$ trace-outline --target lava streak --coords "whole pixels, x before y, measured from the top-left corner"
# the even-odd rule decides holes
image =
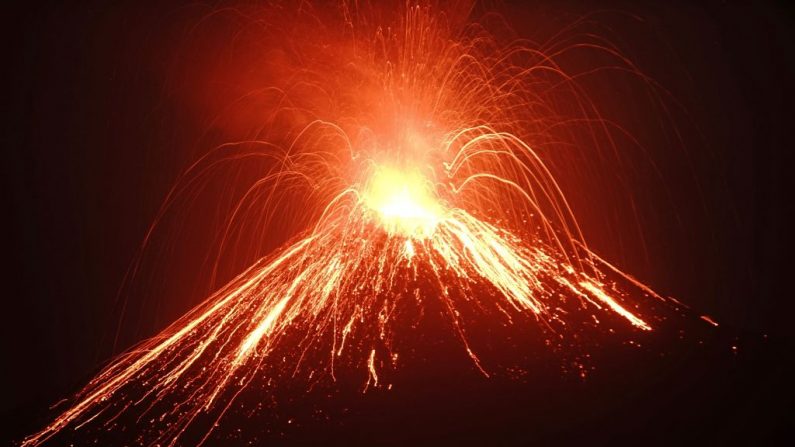
[[[542,159],[522,135],[524,127],[542,126],[527,112],[545,101],[544,77],[552,73],[568,79],[545,55],[523,43],[501,44],[479,27],[452,23],[432,5],[401,7],[394,27],[374,26],[342,3],[344,20],[353,30],[351,59],[317,69],[332,74],[314,84],[357,111],[359,115],[312,116],[291,135],[290,145],[278,157],[281,167],[259,179],[232,214],[230,222],[238,218],[246,200],[268,187],[272,193],[261,205],[270,211],[281,191],[294,191],[301,185],[325,199],[312,224],[282,248],[259,261],[155,337],[123,355],[90,382],[63,413],[41,431],[25,439],[24,446],[38,446],[67,428],[75,429],[93,421],[110,427],[121,414],[133,413],[154,425],[145,443],[175,445],[190,425],[208,414],[217,422],[254,380],[290,380],[298,374],[333,379],[340,368],[359,368],[368,375],[363,390],[389,384],[389,372],[398,366],[399,351],[392,342],[401,329],[395,316],[407,300],[418,300],[419,286],[405,287],[419,278],[434,285],[451,327],[476,368],[489,375],[467,335],[467,324],[458,311],[465,306],[492,311],[511,325],[518,315],[530,316],[549,331],[562,334],[573,320],[613,315],[635,330],[650,331],[653,325],[629,298],[636,295],[659,296],[595,256],[588,248],[561,189]],[[336,84],[333,68],[343,71],[355,67],[356,82],[344,88]],[[272,156],[276,151],[269,141],[248,142],[262,150],[253,155]],[[205,439],[217,424],[211,423]]]

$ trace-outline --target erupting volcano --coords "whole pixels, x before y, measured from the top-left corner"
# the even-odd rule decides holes
[[[629,72],[636,69],[610,47],[590,44],[536,44],[491,33],[488,22],[469,19],[472,6],[431,2],[399,4],[391,9],[343,2],[328,10],[260,5],[269,38],[294,39],[294,55],[269,61],[280,66],[283,85],[264,88],[273,98],[257,138],[219,146],[194,164],[175,187],[163,208],[165,213],[179,195],[190,194],[198,181],[224,162],[268,159],[274,163],[239,199],[219,240],[226,245],[243,218],[289,225],[290,215],[302,215],[291,241],[248,268],[162,332],[120,356],[96,376],[47,427],[23,441],[25,446],[39,446],[67,430],[120,429],[118,420],[132,417],[147,424],[132,437],[149,445],[177,445],[186,429],[202,421],[207,440],[239,396],[260,380],[274,387],[286,382],[333,383],[341,370],[360,370],[365,374],[359,390],[388,389],[404,355],[401,333],[410,330],[428,302],[439,304],[463,351],[482,374],[490,375],[467,331],[473,314],[495,319],[505,327],[535,323],[549,338],[573,340],[576,333],[622,330],[632,333],[655,330],[654,304],[669,302],[641,283],[616,268],[590,250],[561,187],[539,149],[566,136],[555,132],[562,124],[579,122],[588,132],[609,135],[609,129],[575,79],[558,66],[555,59],[574,47],[612,54]]]

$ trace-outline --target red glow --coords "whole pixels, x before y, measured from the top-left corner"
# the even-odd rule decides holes
[[[175,405],[152,416],[161,424],[150,442],[174,445],[199,415],[213,413],[219,419],[253,380],[288,380],[297,374],[334,379],[338,368],[358,368],[367,374],[362,390],[389,386],[389,373],[400,366],[393,336],[402,330],[393,316],[405,300],[420,296],[420,287],[406,288],[420,277],[436,286],[450,322],[473,366],[488,376],[490,372],[469,342],[466,323],[458,313],[463,306],[474,306],[512,326],[518,315],[530,316],[557,337],[585,324],[647,332],[654,329],[654,314],[640,306],[646,298],[665,301],[645,285],[619,271],[590,250],[563,191],[532,140],[565,119],[554,97],[561,91],[571,95],[575,107],[590,110],[593,106],[574,80],[554,62],[560,51],[541,48],[529,42],[497,38],[482,24],[467,21],[468,8],[441,10],[437,5],[398,7],[382,24],[369,9],[352,10],[343,2],[333,23],[345,23],[341,30],[305,34],[296,44],[319,58],[290,73],[292,84],[272,88],[273,104],[262,119],[266,129],[290,128],[286,135],[223,145],[195,164],[185,175],[173,194],[188,193],[192,181],[216,164],[249,157],[275,159],[279,167],[263,174],[237,205],[221,238],[223,246],[240,218],[272,222],[294,213],[310,216],[310,227],[272,254],[261,259],[161,333],[121,356],[92,380],[51,424],[25,440],[24,446],[40,445],[64,429],[77,429],[94,419],[110,425],[117,415],[133,407],[151,408],[166,397],[179,396]],[[326,22],[313,11],[304,11],[304,20]],[[127,392],[135,384],[147,388],[141,396]],[[340,46],[319,53],[330,42]],[[290,358],[274,355],[290,351]]]

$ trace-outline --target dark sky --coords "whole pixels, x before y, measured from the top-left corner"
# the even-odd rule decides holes
[[[715,439],[726,441],[772,438],[788,424],[781,405],[794,403],[786,376],[791,373],[793,304],[786,239],[792,140],[795,21],[786,3],[692,2],[536,2],[507,2],[509,21],[521,36],[542,35],[572,17],[595,11],[611,11],[603,23],[633,60],[678,99],[689,115],[675,112],[688,147],[684,151],[663,143],[648,145],[662,169],[665,186],[655,179],[639,180],[640,218],[649,224],[645,251],[637,248],[637,236],[628,236],[627,249],[595,237],[611,258],[654,287],[725,323],[705,354],[683,347],[676,361],[644,364],[627,391],[617,382],[595,380],[583,393],[592,397],[597,385],[607,387],[590,409],[586,398],[569,396],[541,420],[551,427],[541,440],[579,441],[595,430],[594,444],[626,439],[633,434],[668,433],[668,440]],[[128,4],[30,2],[4,8],[3,184],[4,268],[0,418],[4,436],[16,439],[47,421],[47,406],[79,388],[113,351],[109,336],[115,326],[116,295],[126,271],[158,207],[180,170],[196,155],[208,112],[181,98],[169,84],[175,45],[184,34],[188,7]],[[174,273],[184,295],[159,303],[152,318],[122,334],[121,348],[152,334],[195,304],[190,267]],[[505,444],[522,440],[519,429],[501,427],[497,404],[495,414],[472,439],[488,433],[505,433]],[[514,415],[537,399],[551,398],[531,387],[525,400],[500,394]],[[565,414],[565,401],[579,406],[580,420],[568,426],[552,419]],[[594,234],[611,229],[583,204]],[[603,427],[621,419],[628,421],[626,430]],[[738,344],[746,350],[731,355],[730,346]],[[705,422],[681,428],[694,418]],[[489,402],[489,397],[474,397],[474,401]],[[633,399],[614,396],[635,393]]]

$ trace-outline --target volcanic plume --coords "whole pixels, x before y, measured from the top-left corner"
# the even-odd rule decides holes
[[[608,127],[573,77],[558,66],[555,60],[569,49],[584,46],[613,55],[628,70],[635,69],[609,47],[563,42],[543,45],[502,37],[490,20],[470,20],[471,4],[425,2],[390,5],[340,3],[332,7],[260,5],[254,15],[269,36],[290,42],[290,52],[269,53],[268,62],[278,67],[279,86],[263,85],[261,92],[270,98],[260,131],[251,139],[223,144],[208,153],[189,168],[166,199],[161,216],[224,163],[269,160],[272,165],[239,197],[219,238],[221,247],[235,243],[234,235],[248,220],[263,228],[296,218],[294,236],[286,245],[263,257],[162,332],[121,355],[95,377],[46,428],[24,440],[24,446],[40,445],[70,430],[133,432],[132,439],[143,444],[178,445],[187,429],[199,426],[205,442],[244,393],[298,383],[314,386],[331,386],[341,371],[361,371],[359,390],[388,389],[411,347],[406,336],[430,313],[440,313],[473,367],[488,377],[495,365],[481,360],[480,348],[501,343],[472,329],[474,321],[485,319],[507,329],[533,324],[549,349],[566,349],[598,334],[616,330],[631,334],[655,330],[656,305],[668,306],[667,301],[590,250],[563,191],[539,150],[562,136],[555,130],[566,123],[578,122],[592,134],[609,134]]]

